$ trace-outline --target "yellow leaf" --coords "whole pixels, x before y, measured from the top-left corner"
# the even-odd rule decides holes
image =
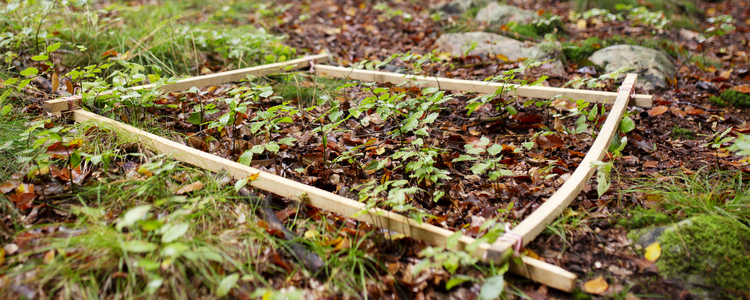
[[[599,277],[588,281],[584,284],[584,288],[585,292],[593,294],[601,294],[605,292],[608,288],[608,284],[605,279],[601,278],[603,277]]]
[[[452,56],[453,55],[449,52],[440,52],[437,56],[439,59],[444,60],[450,60]]]
[[[661,254],[661,248],[658,242],[654,242],[646,248],[645,257],[648,260],[652,262],[656,262],[660,256]]]
[[[257,180],[258,176],[259,178],[260,172],[257,173],[253,174],[252,174],[248,177],[249,179],[249,181],[253,181]]]
[[[4,263],[5,257],[5,252],[4,248],[0,247],[0,266]]]
[[[587,25],[586,20],[582,19],[579,19],[576,25],[578,29],[585,29]]]
[[[317,236],[317,232],[311,230],[307,230],[304,234],[304,238],[307,239],[311,239]]]
[[[509,61],[508,57],[502,54],[496,54],[496,58],[504,61],[507,62]]]

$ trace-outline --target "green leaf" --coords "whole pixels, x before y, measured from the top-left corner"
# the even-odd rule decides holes
[[[501,152],[503,148],[502,145],[496,144],[494,144],[488,148],[487,151],[490,155],[495,156]]]
[[[497,275],[486,279],[485,283],[482,286],[479,295],[478,299],[483,300],[491,300],[498,299],[504,290],[505,284],[504,280],[503,275]]]
[[[20,72],[20,75],[25,76],[29,76],[38,74],[38,69],[34,67],[30,67],[26,69],[25,70]]]
[[[163,283],[163,279],[161,278],[157,278],[152,280],[147,284],[147,291],[149,294],[153,294],[154,293],[160,288]]]
[[[189,228],[189,225],[184,223],[177,224],[168,224],[163,227],[162,243],[168,243],[172,242],[186,234]],[[168,227],[165,230],[164,227]]]
[[[46,52],[49,53],[53,52],[59,48],[60,48],[61,44],[59,41],[58,43],[52,44],[48,46],[47,45]]]
[[[246,178],[239,180],[235,183],[234,187],[236,192],[237,192],[247,184],[247,183],[250,179],[250,177],[246,177]]]
[[[180,243],[172,243],[163,247],[161,251],[161,255],[167,257],[175,258],[179,256],[184,252],[189,250],[189,247],[187,245]]]
[[[152,260],[148,259],[142,259],[134,263],[136,267],[140,267],[147,271],[153,271],[159,268],[159,264],[156,262]]]
[[[238,161],[240,163],[244,165],[250,166],[252,161],[253,156],[254,154],[252,150],[247,150],[241,155]],[[237,187],[236,190],[239,190]],[[244,185],[245,184],[241,185],[244,186]],[[237,186],[236,184],[235,187]]]
[[[458,242],[463,235],[462,231],[457,231],[447,238],[446,243],[446,248],[450,250],[450,249],[454,249],[458,244]]]
[[[232,274],[222,279],[222,280],[217,288],[216,292],[216,296],[221,297],[226,296],[236,284],[239,278],[239,274]]]
[[[280,151],[280,146],[275,142],[270,142],[265,145],[265,149],[273,153],[278,153],[279,149]]]
[[[620,123],[619,130],[620,132],[625,133],[632,131],[635,127],[634,121],[629,117],[624,117]]]
[[[194,125],[200,125],[201,121],[201,115],[199,112],[195,112],[190,115],[190,116],[186,121]]]
[[[152,206],[150,205],[144,205],[142,206],[138,206],[131,209],[126,212],[116,226],[117,231],[121,231],[125,227],[129,227],[133,225],[138,221],[142,219],[150,210]]]
[[[456,286],[468,281],[472,281],[473,279],[474,278],[464,275],[457,275],[451,278],[450,278],[446,284],[446,290],[449,290]]]
[[[157,249],[157,245],[148,242],[137,240],[134,241],[124,242],[122,246],[123,249],[129,252],[140,253],[148,253],[152,252]]]
[[[42,54],[40,55],[38,55],[31,57],[32,60],[37,61],[42,61],[47,60],[49,59],[48,55]]]
[[[153,231],[158,229],[162,227],[163,226],[163,222],[156,220],[144,220],[146,221],[142,221],[139,223],[142,230],[147,231]]]

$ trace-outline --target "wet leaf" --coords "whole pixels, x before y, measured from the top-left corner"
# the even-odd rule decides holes
[[[750,94],[750,84],[743,84],[745,85],[740,85],[732,87],[732,90],[743,93],[748,94]]]
[[[644,257],[648,260],[652,262],[656,262],[659,258],[661,255],[661,248],[659,242],[655,242],[650,245],[646,247]]]
[[[609,287],[608,283],[607,282],[604,278],[600,277],[587,281],[584,285],[584,288],[585,292],[593,294],[601,294],[605,292]]]

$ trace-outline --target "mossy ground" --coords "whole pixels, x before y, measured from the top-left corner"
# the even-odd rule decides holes
[[[742,93],[731,89],[725,91],[721,93],[721,99],[728,103],[729,103],[738,108],[746,108],[750,107],[750,94]]]
[[[630,216],[629,218],[625,218],[618,220],[618,224],[624,227],[629,229],[633,229],[642,228],[654,225],[661,225],[669,223],[673,220],[671,217],[655,209],[649,209],[638,207],[628,212]]]
[[[703,284],[720,288],[725,296],[730,296],[728,290],[745,292],[750,284],[750,228],[738,221],[724,217],[712,215],[703,215],[691,219],[692,224],[682,226],[675,230],[666,232],[662,235],[660,243],[662,250],[662,255],[657,264],[660,274],[669,278],[679,278],[683,280],[689,280],[685,274],[697,274],[703,280]]]

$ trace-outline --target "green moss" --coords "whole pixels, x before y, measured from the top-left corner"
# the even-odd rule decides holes
[[[683,128],[676,126],[674,126],[670,134],[670,137],[675,138],[689,139],[693,137],[694,136],[694,132],[692,130]]]
[[[653,225],[661,225],[666,224],[672,222],[672,218],[657,210],[653,209],[647,209],[639,207],[630,211],[630,217],[618,220],[618,224],[626,228],[631,229],[642,228]]]
[[[729,104],[720,97],[714,96],[710,96],[709,99],[709,101],[720,107],[725,107]]]
[[[661,275],[671,278],[678,278],[689,281],[703,280],[705,285],[736,291],[746,291],[750,283],[750,228],[736,220],[719,216],[709,215],[703,215],[690,219],[691,224],[685,224],[672,231],[667,231],[662,235],[660,243],[662,250],[662,256],[656,263]],[[694,274],[691,277],[685,274]]]
[[[661,39],[641,39],[616,35],[603,40],[597,37],[590,37],[579,43],[570,43],[568,42],[563,44],[563,52],[568,60],[574,62],[580,62],[586,59],[594,52],[600,49],[615,45],[625,44],[630,45],[637,45],[653,49],[662,50],[672,57],[676,58],[684,54],[685,50],[669,41]]]
[[[750,95],[733,90],[730,89],[725,91],[721,94],[721,98],[727,102],[732,104],[734,106],[740,108],[746,108],[750,107]]]

